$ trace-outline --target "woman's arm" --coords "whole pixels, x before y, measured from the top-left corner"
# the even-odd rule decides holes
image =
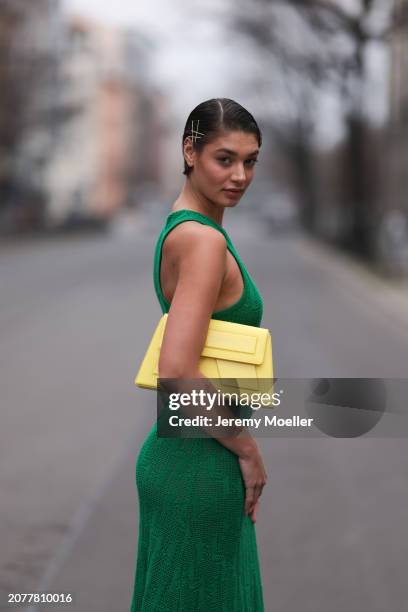
[[[195,378],[198,371],[198,364],[208,331],[209,322],[221,289],[226,267],[226,242],[224,236],[214,228],[198,223],[184,223],[174,231],[180,230],[176,240],[173,244],[177,281],[168,316],[159,359],[159,377]]]
[[[219,294],[226,269],[227,246],[224,236],[217,230],[206,225],[184,222],[177,238],[174,255],[178,277],[176,287],[169,311],[159,359],[159,378],[188,379],[206,378],[199,370],[198,365],[207,335],[210,320]],[[243,476],[246,481],[247,493],[245,509],[249,514],[253,509],[267,479],[259,450],[254,438],[247,431],[243,431],[235,437],[213,437],[239,457]]]
[[[177,283],[169,311],[158,364],[159,378],[180,379],[193,379],[205,378],[199,369],[199,361],[207,336],[209,324],[222,284],[226,269],[227,244],[224,236],[216,229],[202,224],[183,223],[174,245],[173,255],[176,265]],[[250,454],[255,445],[255,441],[246,431],[234,438],[218,438],[221,443],[240,456]],[[206,378],[204,384],[211,383]]]

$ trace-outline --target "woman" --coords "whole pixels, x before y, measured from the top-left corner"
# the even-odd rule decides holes
[[[264,612],[263,596],[255,529],[259,500],[267,478],[260,451],[253,437],[245,431],[234,437],[166,438],[157,436],[156,421],[140,450],[136,466],[136,479],[140,512],[138,550],[131,612]],[[252,115],[234,100],[219,98],[203,102],[193,110],[187,120],[183,136],[183,146],[185,183],[167,218],[156,245],[154,267],[154,285],[163,312],[169,312],[159,360],[159,378],[202,379],[198,366],[211,318],[251,325],[260,326],[263,308],[262,298],[222,224],[224,209],[236,206],[252,181],[262,139],[260,131]]]

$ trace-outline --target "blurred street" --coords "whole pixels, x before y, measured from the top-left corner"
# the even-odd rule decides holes
[[[2,425],[0,429],[0,590],[4,592],[72,592],[75,601],[70,609],[82,612],[125,612],[129,610],[136,558],[138,510],[134,478],[136,454],[155,417],[155,395],[132,384],[135,375],[161,311],[152,284],[153,249],[164,218],[118,220],[109,234],[81,235],[3,244],[0,248],[0,383],[3,390]],[[406,567],[408,544],[405,534],[408,493],[408,458],[405,439],[316,439],[259,439],[269,478],[262,497],[257,530],[267,612],[404,612],[407,600]],[[228,210],[223,223],[263,296],[265,309],[262,324],[272,332],[275,377],[406,377],[408,342],[408,286],[378,279],[364,267],[295,230],[277,235],[268,234],[260,224]],[[15,609],[7,606],[3,594],[0,610]]]

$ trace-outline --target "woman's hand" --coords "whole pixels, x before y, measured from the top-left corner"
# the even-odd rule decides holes
[[[259,499],[263,489],[267,481],[267,476],[260,452],[255,444],[247,454],[239,456],[239,463],[245,486],[246,494],[244,508],[244,512],[249,515],[254,523],[256,522],[256,517],[259,506]]]

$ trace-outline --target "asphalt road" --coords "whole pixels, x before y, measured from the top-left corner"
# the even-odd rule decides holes
[[[159,228],[142,222],[118,224],[112,235],[68,237],[0,246],[0,381],[2,393],[0,440],[0,586],[3,595],[0,610],[17,609],[6,605],[5,592],[73,592],[74,604],[66,608],[86,612],[129,611],[137,541],[138,510],[133,471],[138,450],[155,417],[154,394],[134,387],[133,378],[161,311],[154,292],[152,279],[153,247]],[[406,561],[408,554],[406,526],[408,459],[405,439],[260,439],[269,478],[263,493],[257,530],[267,612],[404,612],[407,605]],[[408,289],[389,286],[346,258],[296,233],[269,236],[261,225],[227,217],[225,226],[263,295],[265,308],[262,325],[272,331],[275,377],[375,377],[406,378],[408,341]]]

